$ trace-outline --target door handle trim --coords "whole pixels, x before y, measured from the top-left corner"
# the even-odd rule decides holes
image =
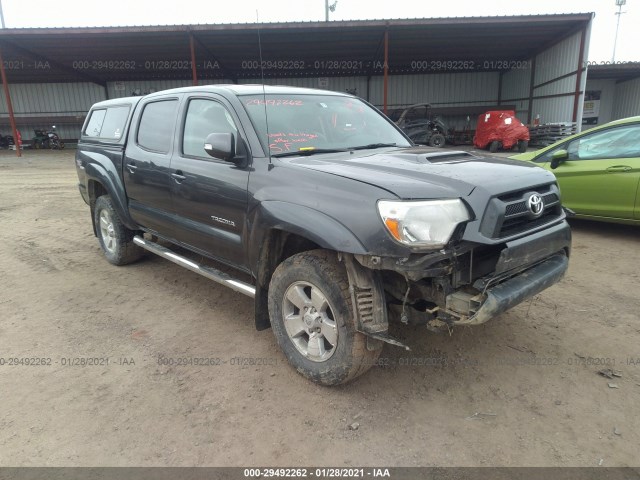
[[[607,168],[606,171],[615,173],[618,172],[627,172],[632,170],[632,167],[625,165],[622,165],[618,166],[612,166]]]
[[[178,173],[173,173],[171,175],[177,183],[179,183],[185,180],[186,178],[187,177]]]

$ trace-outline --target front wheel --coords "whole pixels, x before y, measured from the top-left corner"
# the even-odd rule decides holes
[[[429,142],[429,146],[437,148],[440,148],[444,147],[445,143],[445,136],[439,133],[435,133],[430,137]]]
[[[500,142],[496,141],[493,141],[490,143],[489,150],[492,153],[496,153],[498,150],[500,146]]]
[[[114,265],[125,265],[133,262],[139,259],[143,254],[144,250],[138,246],[133,241],[136,232],[130,230],[123,225],[114,208],[111,199],[108,195],[100,196],[96,201],[94,212],[94,219],[98,238],[100,245],[107,260]]]
[[[375,363],[382,349],[368,350],[366,336],[356,331],[345,265],[338,262],[336,253],[323,250],[314,250],[292,256],[279,265],[272,277],[269,288],[269,311],[272,327],[277,341],[291,365],[305,377],[317,383],[329,386],[345,383],[365,373]]]
[[[519,140],[517,145],[519,153],[524,153],[527,151],[528,145],[528,141],[526,140]]]

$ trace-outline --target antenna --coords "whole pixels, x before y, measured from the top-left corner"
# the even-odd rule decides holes
[[[259,22],[259,14],[257,9],[256,12],[256,17],[258,24],[258,32],[259,54],[261,74],[262,87],[263,93],[263,97],[265,116],[266,131],[267,137],[267,154],[269,158],[269,163],[271,163],[270,137],[269,132],[268,118],[266,96],[265,84],[264,79],[264,68],[262,52],[261,41],[261,36]]]
[[[626,0],[616,0],[616,6],[618,6],[618,10],[615,14],[617,17],[617,22],[616,31],[614,39],[614,44],[612,58],[611,63],[614,64],[615,62],[616,50],[620,23],[620,19],[622,14],[627,13],[622,11],[622,7],[626,4]]]

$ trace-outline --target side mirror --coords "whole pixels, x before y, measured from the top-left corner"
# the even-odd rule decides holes
[[[551,169],[556,169],[563,161],[567,160],[569,155],[568,154],[567,150],[561,149],[557,151],[552,155],[550,165]]]
[[[213,133],[208,135],[204,144],[204,150],[212,157],[224,160],[225,161],[233,161],[235,154],[235,144],[234,135],[231,133]]]

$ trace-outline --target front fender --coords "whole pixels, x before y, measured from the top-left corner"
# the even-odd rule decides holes
[[[345,253],[362,254],[368,253],[364,246],[347,227],[335,219],[318,210],[282,201],[265,201],[260,204],[256,210],[250,227],[251,231],[248,248],[250,265],[254,268],[257,264],[266,233],[273,229],[280,230],[298,235],[312,241],[323,248]]]
[[[129,215],[127,198],[123,183],[114,164],[108,159],[105,163],[100,163],[93,159],[93,161],[86,163],[85,168],[87,179],[87,190],[92,200],[91,208],[96,199],[92,197],[91,181],[99,183],[104,188],[111,198],[113,206],[123,224],[128,228],[132,230],[138,230],[138,226]]]

